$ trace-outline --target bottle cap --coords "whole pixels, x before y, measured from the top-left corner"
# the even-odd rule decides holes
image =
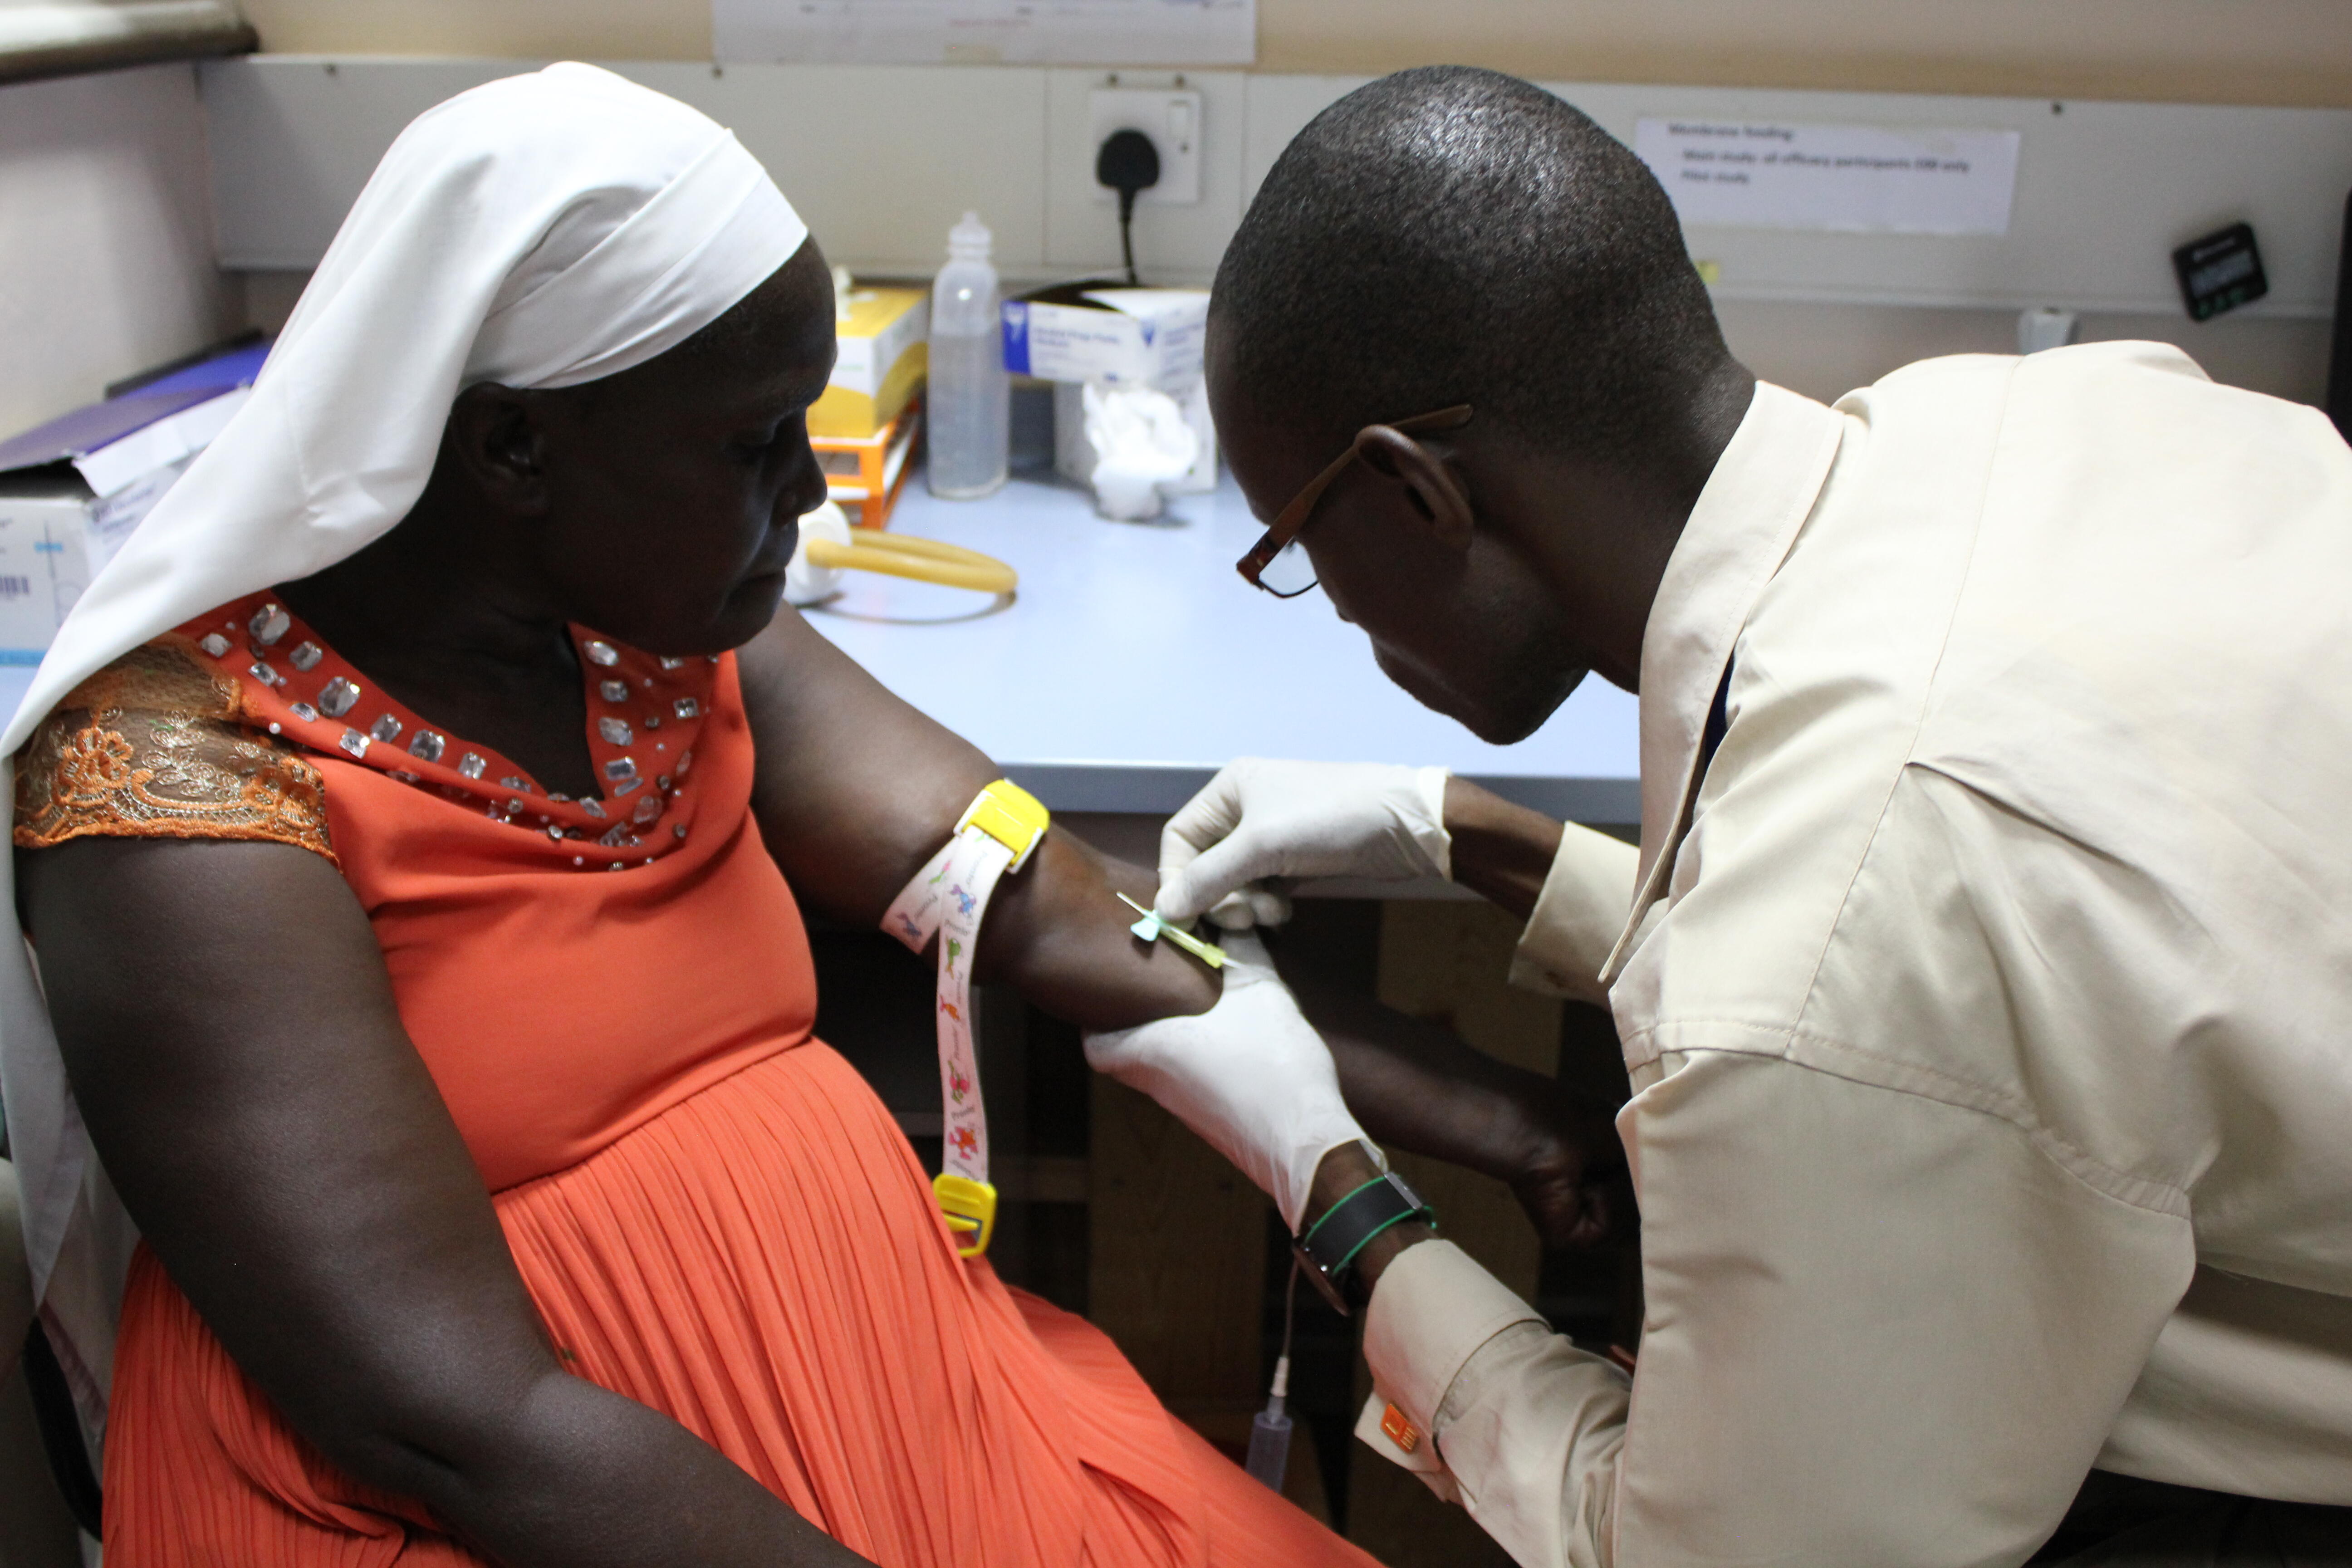
[[[974,212],[968,211],[949,234],[948,254],[951,259],[988,259],[992,247],[992,234]]]

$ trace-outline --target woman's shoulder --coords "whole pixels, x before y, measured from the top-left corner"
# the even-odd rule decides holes
[[[39,848],[90,836],[255,840],[292,844],[332,858],[320,773],[291,746],[247,716],[240,687],[211,668],[190,637],[173,632],[129,651],[75,688],[39,725],[16,759],[14,841],[19,848]]]

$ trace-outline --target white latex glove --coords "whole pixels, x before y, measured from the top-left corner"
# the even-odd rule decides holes
[[[1301,1014],[1256,937],[1227,935],[1223,995],[1207,1014],[1163,1019],[1122,1031],[1084,1037],[1089,1066],[1150,1096],[1214,1147],[1276,1202],[1287,1228],[1296,1235],[1319,1162],[1331,1148],[1364,1139],[1361,1129],[1344,1105],[1329,1050]]]
[[[1444,768],[1353,763],[1325,763],[1243,758],[1224,767],[1163,829],[1156,914],[1184,923],[1206,912],[1228,931],[1286,919],[1288,902],[1274,890],[1252,886],[1266,879],[1346,876],[1385,880],[1450,875],[1450,837],[1444,824]]]

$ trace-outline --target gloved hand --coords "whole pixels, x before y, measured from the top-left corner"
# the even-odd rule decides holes
[[[1287,900],[1272,889],[1250,886],[1268,878],[1350,876],[1375,879],[1450,877],[1451,841],[1443,819],[1446,768],[1310,763],[1245,758],[1227,765],[1169,822],[1162,835],[1156,914],[1183,923],[1207,911],[1228,931],[1286,919]]]
[[[1296,1234],[1318,1166],[1328,1150],[1364,1136],[1342,1099],[1329,1049],[1304,1018],[1256,937],[1228,934],[1222,997],[1205,1015],[1166,1018],[1121,1031],[1085,1036],[1085,1051],[1092,1068],[1149,1095],[1215,1148],[1275,1199],[1291,1233]]]

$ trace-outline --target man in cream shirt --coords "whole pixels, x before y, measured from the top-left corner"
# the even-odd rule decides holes
[[[1725,353],[1662,194],[1633,156],[1549,95],[1490,73],[1432,70],[1377,81],[1318,119],[1275,167],[1223,264],[1211,325],[1212,395],[1236,475],[1275,534],[1253,561],[1270,588],[1315,575],[1394,679],[1493,742],[1529,733],[1589,669],[1640,693],[1643,824],[1639,849],[1414,770],[1238,763],[1171,825],[1160,912],[1271,913],[1279,875],[1444,872],[1530,914],[1513,978],[1612,1009],[1634,1091],[1617,1121],[1640,1201],[1646,1317],[1634,1376],[1571,1346],[1456,1247],[1401,1225],[1358,1268],[1377,1399],[1411,1453],[1368,1418],[1365,1436],[1463,1504],[1523,1564],[1994,1564],[2352,1562],[2352,454],[2316,411],[2215,385],[2175,349],[2132,342],[1917,363],[1829,407],[1753,380]]]

